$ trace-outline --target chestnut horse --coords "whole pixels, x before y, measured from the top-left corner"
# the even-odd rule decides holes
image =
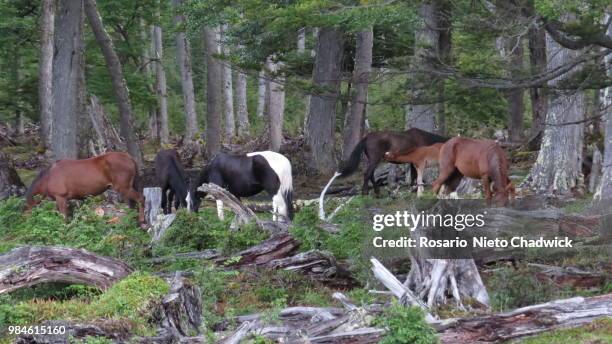
[[[379,193],[377,185],[374,178],[374,171],[383,158],[385,153],[390,151],[395,152],[403,152],[405,155],[420,147],[446,142],[447,138],[416,128],[411,128],[403,132],[382,131],[369,133],[358,143],[352,152],[348,160],[342,164],[339,170],[334,177],[345,177],[355,172],[359,166],[363,152],[368,159],[368,166],[364,174],[362,193],[367,196],[369,189],[369,180],[373,185],[375,193]]]
[[[57,161],[47,168],[39,173],[26,192],[26,210],[29,210],[41,201],[33,199],[35,195],[41,195],[45,198],[53,199],[56,203],[58,211],[62,213],[67,220],[68,217],[68,201],[72,199],[82,199],[88,196],[98,195],[111,188],[119,192],[123,198],[138,203],[139,213],[139,223],[144,224],[144,197],[134,187],[138,169],[136,163],[129,154],[120,152],[110,152],[105,154],[91,158],[78,160],[65,159]]]
[[[439,176],[433,183],[433,192],[437,194],[441,186],[454,174],[458,171],[463,175],[470,178],[481,180],[485,198],[490,203],[493,197],[498,205],[505,206],[508,202],[508,198],[509,194],[514,194],[514,189],[508,177],[508,163],[506,155],[504,151],[495,141],[464,138],[460,137],[454,137],[446,142],[441,148],[439,154]],[[490,182],[493,182],[493,193]]]
[[[416,167],[417,177],[417,198],[422,195],[424,183],[423,182],[423,176],[426,167],[433,164],[437,164],[439,152],[443,144],[439,142],[429,146],[419,147],[409,152],[393,151],[389,151],[384,154],[384,159],[389,162],[398,163],[412,163]]]

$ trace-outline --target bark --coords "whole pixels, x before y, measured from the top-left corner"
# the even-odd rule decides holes
[[[225,61],[222,66],[223,74],[223,86],[224,106],[225,132],[227,142],[232,142],[236,135],[236,128],[234,111],[233,96],[232,68],[229,61]],[[221,47],[221,52],[225,55],[230,55],[230,50],[225,42]],[[224,25],[223,32],[227,31],[227,25]]]
[[[238,132],[238,137],[244,137],[249,135],[250,130],[250,126],[248,110],[247,103],[247,74],[240,71],[237,73],[236,88],[237,116]]]
[[[207,76],[207,116],[206,139],[206,153],[210,158],[219,152],[221,147],[220,134],[220,118],[222,107],[222,92],[218,82],[223,78],[222,66],[215,56],[219,53],[215,29],[208,27],[204,28],[204,36],[206,52]]]
[[[9,155],[3,152],[0,152],[0,200],[3,200],[11,196],[22,196],[25,191],[25,187],[15,169],[11,158]]]
[[[602,175],[595,194],[594,197],[594,201],[602,205],[610,205],[610,201],[612,200],[612,86],[609,86],[600,91],[601,98],[600,101],[600,106],[603,112],[602,114],[605,119],[604,153],[603,162]],[[612,54],[608,54],[604,59],[608,77],[612,77]],[[607,37],[612,37],[612,26],[608,26],[607,33]],[[611,19],[612,14],[607,13],[604,20],[607,22]]]
[[[46,149],[51,147],[51,134],[53,114],[52,110],[53,98],[52,84],[53,78],[54,33],[55,19],[55,2],[52,0],[43,0],[41,6],[41,20],[40,27],[41,33],[39,69],[38,73],[39,79],[39,88],[38,92],[40,112],[40,133],[43,145]]]
[[[407,129],[413,127],[432,132],[436,130],[436,114],[439,106],[431,99],[435,96],[432,90],[436,87],[430,76],[414,73],[411,77],[409,96],[411,104],[406,105],[405,110],[406,119],[405,120]],[[415,32],[415,49],[414,64],[419,65],[430,63],[430,60],[435,60],[439,59],[439,50],[440,36],[436,17],[437,13],[435,4],[433,0],[426,0],[420,6],[419,13],[423,21],[422,26]]]
[[[352,82],[354,86],[354,90],[351,96],[350,110],[345,123],[342,161],[346,161],[353,150],[363,135],[362,129],[364,125],[367,99],[369,75],[371,71],[373,39],[373,31],[371,27],[370,28],[357,34],[356,43],[356,48],[355,65],[353,73]]]
[[[232,257],[226,257],[215,259],[215,263],[233,267],[254,266],[259,266],[266,265],[275,260],[289,256],[299,248],[300,243],[293,238],[287,231],[283,231],[258,244],[257,245],[232,255]],[[237,262],[236,257],[241,257]]]
[[[181,78],[181,82],[183,94],[185,117],[186,115],[185,135],[188,142],[197,139],[197,134],[199,130],[196,108],[195,94],[193,82],[191,59],[191,50],[189,41],[187,39],[185,32],[181,31],[176,31],[177,57]],[[176,14],[174,17],[174,26],[183,26],[184,18],[182,14]],[[182,5],[184,0],[171,0],[175,11],[177,11]]]
[[[529,336],[542,332],[585,325],[597,319],[612,316],[612,294],[591,297],[577,297],[569,299],[557,300],[541,304],[521,308],[506,313],[496,314],[456,320],[439,331],[439,337],[442,343],[462,344],[475,343],[492,343],[505,342],[517,338]]]
[[[129,154],[133,157],[140,169],[143,167],[143,160],[141,152],[133,126],[134,120],[131,103],[129,97],[129,93],[122,69],[121,63],[115,51],[111,40],[103,25],[95,0],[84,0],[85,4],[85,12],[97,42],[100,46],[106,62],[118,106],[120,118],[120,131],[125,140]]]
[[[546,126],[544,130],[541,146],[537,160],[524,184],[542,194],[568,195],[575,191],[579,191],[583,186],[583,176],[581,171],[584,134],[584,123],[568,124],[566,123],[583,120],[585,112],[585,101],[583,91],[579,90],[556,90],[555,94],[551,94],[546,119]],[[578,56],[581,52],[563,48],[548,36],[547,41],[547,55],[550,56],[549,68],[555,68]],[[569,75],[565,75],[549,81],[549,85],[553,88],[561,83]]]
[[[510,142],[519,142],[522,140],[523,128],[523,119],[524,107],[523,96],[524,90],[521,88],[507,90],[505,95],[508,105],[508,114],[507,123],[509,138]],[[499,37],[499,46],[500,54],[506,61],[510,69],[509,76],[510,79],[518,78],[523,68],[523,58],[522,37]]]
[[[58,282],[92,285],[100,289],[106,289],[116,282],[130,274],[132,270],[128,265],[114,258],[99,256],[83,250],[60,247],[36,246],[24,246],[12,250],[0,256],[0,294],[43,283]]]
[[[159,138],[162,145],[169,143],[168,109],[167,96],[167,87],[165,71],[163,64],[163,53],[162,30],[160,26],[153,26],[154,59],[156,59],[155,64],[156,86],[156,90],[158,101],[159,118],[158,116],[159,124],[158,129],[160,137]]]
[[[83,11],[83,2],[78,0],[58,2],[59,6],[57,10],[56,26],[54,32],[54,43],[52,79],[53,91],[52,103],[51,156],[56,160],[65,158],[74,159],[78,158],[79,147],[78,136],[79,129],[78,124],[84,110],[84,66],[83,43],[83,26],[84,22]]]
[[[191,282],[185,279],[177,272],[172,280],[168,281],[170,285],[170,291],[162,300],[161,304],[156,313],[156,319],[158,319],[158,327],[163,331],[158,331],[175,338],[179,338],[200,333],[200,327],[202,323],[202,308],[201,291],[198,285]]]
[[[89,115],[97,139],[96,146],[97,144],[96,155],[109,151],[121,151],[125,150],[125,145],[122,141],[120,136],[116,130],[110,119],[107,115],[102,105],[96,96],[92,95],[87,106],[87,112]]]
[[[265,71],[263,70],[259,72],[258,81],[258,92],[257,113],[257,117],[263,117],[266,104],[267,82],[266,83]]]
[[[282,130],[285,104],[284,75],[279,74],[279,69],[282,68],[282,63],[273,61],[269,56],[266,66],[269,72],[267,89],[269,93],[268,116],[268,129],[270,137],[270,150],[277,152],[280,151],[283,139],[283,134]]]
[[[318,34],[315,62],[313,72],[313,83],[317,90],[316,94],[311,95],[309,114],[307,120],[306,138],[312,155],[313,166],[320,174],[331,174],[336,170],[335,149],[335,123],[337,102],[340,90],[341,74],[341,65],[343,57],[344,41],[342,32],[332,28],[321,28]]]
[[[539,147],[541,139],[541,132],[543,131],[548,105],[548,97],[543,88],[537,87],[531,87],[529,90],[531,102],[532,120],[531,130],[529,135],[531,139],[536,138],[531,145],[534,151]],[[531,75],[539,75],[546,71],[547,60],[546,49],[546,33],[543,28],[535,26],[530,26],[528,33],[528,43],[530,55],[530,71]],[[533,7],[533,1],[527,1],[528,6]]]

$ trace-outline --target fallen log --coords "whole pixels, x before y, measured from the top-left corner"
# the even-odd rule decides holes
[[[24,246],[14,249],[0,256],[0,294],[42,283],[51,282],[60,282],[91,285],[103,290],[109,287],[132,272],[131,268],[123,262],[113,258],[96,255],[85,250],[59,247]]]
[[[593,288],[602,286],[606,280],[606,276],[603,274],[582,270],[578,268],[570,266],[564,267],[547,265],[543,264],[529,263],[528,266],[540,270],[536,272],[536,277],[541,280],[545,279],[553,282],[558,285],[582,288]]]
[[[251,266],[256,266],[265,265],[276,259],[284,258],[290,255],[296,251],[300,244],[299,242],[294,239],[289,232],[284,231],[276,234],[257,245],[237,253],[229,257],[224,257],[215,259],[216,263],[234,267]],[[235,261],[237,256],[239,259]]]
[[[483,343],[494,343],[532,335],[547,331],[563,328],[577,327],[591,322],[599,318],[612,316],[612,294],[591,297],[578,297],[561,300],[557,300],[545,303],[521,308],[510,312],[470,318],[456,319],[448,323],[439,330],[439,337],[442,343],[462,344]]]
[[[312,251],[303,252],[289,257],[272,260],[264,266],[273,269],[283,269],[289,271],[293,271],[325,284],[337,287],[347,287],[355,285],[356,281],[352,277],[348,269],[338,264],[335,258],[331,253],[317,250],[310,250]]]

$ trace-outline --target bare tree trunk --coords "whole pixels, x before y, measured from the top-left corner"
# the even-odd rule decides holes
[[[354,93],[351,96],[350,108],[345,123],[342,161],[346,161],[356,145],[362,137],[362,129],[364,125],[367,99],[369,75],[371,71],[373,39],[373,30],[371,26],[370,28],[358,33],[356,39],[356,43],[355,64],[353,74]]]
[[[167,98],[167,87],[165,71],[163,64],[163,51],[162,30],[160,26],[153,26],[154,56],[156,60],[155,64],[156,84],[156,89],[158,101],[158,111],[159,109],[158,118],[158,127],[160,143],[163,145],[169,143],[168,107]]]
[[[336,168],[334,135],[335,130],[336,107],[340,90],[341,76],[341,65],[343,57],[343,51],[344,41],[342,32],[332,28],[321,28],[318,34],[315,63],[313,71],[313,84],[318,88],[317,94],[311,96],[306,135],[307,141],[310,148],[315,169],[321,174],[332,174]]]
[[[185,136],[187,141],[192,141],[195,139],[199,129],[197,117],[194,86],[193,82],[190,50],[190,45],[187,39],[185,32],[179,31],[176,33],[177,55],[181,76],[181,80],[186,118],[186,129]],[[174,23],[175,27],[181,26],[184,21],[183,15],[177,14],[174,18]],[[171,0],[175,11],[183,4],[183,0]]]
[[[523,94],[524,90],[520,88],[512,89],[507,91],[505,96],[508,104],[508,116],[507,123],[510,142],[520,142],[522,138],[523,126],[523,115],[524,109]],[[498,40],[498,49],[502,58],[506,59],[510,69],[510,79],[514,78],[517,74],[522,72],[523,66],[523,56],[522,39],[519,35],[518,37],[500,37]]]
[[[204,36],[206,52],[207,76],[207,104],[206,151],[207,155],[211,157],[218,153],[221,147],[220,136],[220,132],[221,128],[220,124],[222,104],[222,92],[219,83],[223,76],[221,63],[214,57],[219,53],[217,41],[217,34],[215,29],[207,27],[204,30]]]
[[[612,86],[609,86],[600,91],[600,104],[605,120],[604,153],[602,175],[600,179],[601,181],[598,186],[593,198],[596,203],[602,203],[609,206],[612,199]],[[607,54],[604,59],[608,77],[612,77],[612,54]],[[612,15],[609,11],[605,16],[604,22],[608,23]],[[612,26],[608,26],[606,35],[612,38]]]
[[[116,98],[120,116],[120,131],[126,142],[129,154],[133,157],[140,168],[143,166],[143,159],[133,127],[133,116],[132,109],[129,97],[129,92],[124,78],[121,64],[115,51],[111,40],[103,25],[102,20],[99,14],[95,0],[84,0],[85,4],[85,12],[95,37],[102,50],[111,79]]]
[[[406,105],[405,110],[406,116],[405,120],[407,128],[413,127],[432,132],[436,129],[436,116],[437,104],[431,101],[431,94],[427,91],[431,86],[431,78],[425,76],[421,74],[414,74],[412,77],[411,88],[409,91],[410,104]],[[433,0],[426,0],[420,6],[420,15],[423,21],[421,28],[417,29],[415,36],[415,59],[414,64],[418,65],[426,63],[427,59],[432,57],[436,58],[438,55],[439,35],[436,30],[437,26],[436,19],[436,10]]]
[[[542,194],[548,194],[567,195],[579,188],[584,187],[581,169],[584,138],[584,123],[572,124],[567,123],[583,120],[585,113],[585,101],[583,91],[579,90],[557,90],[550,98],[541,146],[537,160],[524,184]],[[550,58],[548,65],[549,69],[558,67],[577,57],[582,52],[563,48],[549,36],[547,36],[547,54]],[[548,82],[551,89],[560,84],[569,75],[564,75]]]
[[[236,128],[234,112],[233,97],[232,67],[228,61],[223,62],[223,85],[224,105],[225,133],[227,142],[231,142],[236,136]],[[221,50],[224,55],[228,55],[230,52],[229,47],[225,43],[221,45]],[[223,40],[224,38],[224,32],[228,30],[225,24],[222,30]]]
[[[530,141],[533,141],[530,148],[535,148],[540,145],[541,137],[541,133],[544,128],[544,123],[548,109],[548,98],[544,89],[537,87],[533,87],[529,89],[531,101],[532,115],[532,127],[529,136]],[[546,46],[546,34],[544,29],[539,27],[530,26],[528,33],[530,57],[530,71],[531,75],[537,75],[545,71],[547,63]],[[529,1],[528,6],[533,7],[533,1]]]
[[[59,2],[58,14],[54,34],[54,45],[55,51],[53,57],[52,84],[53,96],[51,126],[51,144],[52,158],[56,160],[66,158],[74,159],[78,158],[79,147],[78,142],[78,126],[80,115],[84,110],[83,90],[84,70],[83,41],[83,26],[84,22],[83,11],[83,2],[79,0],[69,0]]]
[[[298,54],[304,54],[306,51],[306,40],[307,28],[302,28],[298,30],[297,49]],[[309,111],[310,103],[310,96],[311,95],[307,94],[304,101],[305,103],[304,122],[304,132],[307,125],[307,119]]]
[[[280,67],[282,67],[281,62],[274,62],[272,57],[268,57],[267,63],[267,68],[271,74],[268,79],[269,103],[268,116],[269,114],[268,126],[270,138],[270,150],[278,152],[282,144],[283,135],[282,130],[285,104],[284,77],[281,75],[277,75]]]
[[[39,87],[40,129],[41,140],[44,147],[51,148],[51,135],[53,114],[52,110],[53,98],[52,86],[53,76],[54,34],[55,18],[55,2],[52,0],[43,0],[41,7],[41,21],[40,26],[41,34],[40,51],[39,74]]]
[[[149,80],[154,77],[153,69],[151,63],[151,54],[155,51],[154,32],[153,26],[148,26],[143,18],[140,19],[140,37],[143,47],[140,57],[140,67],[147,80]],[[147,105],[149,114],[148,127],[148,138],[158,142],[159,138],[159,133],[157,104],[151,104],[153,103]],[[146,84],[147,90],[150,94],[156,94],[155,86],[155,82]]]
[[[238,128],[238,134],[241,138],[249,135],[250,125],[248,113],[247,96],[247,74],[241,71],[237,72],[236,89],[237,110]]]
[[[265,108],[266,96],[267,91],[266,90],[267,84],[264,70],[259,71],[258,82],[258,93],[257,112],[257,116],[259,117],[263,117]]]

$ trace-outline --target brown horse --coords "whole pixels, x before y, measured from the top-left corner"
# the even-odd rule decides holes
[[[419,147],[409,152],[395,151],[389,151],[384,154],[384,159],[389,162],[398,163],[412,163],[416,167],[417,177],[417,198],[422,195],[424,183],[423,182],[423,176],[426,167],[432,164],[437,164],[439,152],[443,144],[444,143],[436,143],[429,146]]]
[[[514,189],[508,177],[508,163],[506,155],[502,148],[494,141],[454,137],[446,142],[441,148],[439,154],[439,176],[433,183],[433,192],[437,194],[441,186],[458,170],[462,175],[472,178],[481,180],[485,197],[488,203],[490,202],[494,193],[495,201],[498,205],[505,206],[508,202],[508,194],[514,194]],[[493,182],[493,193],[491,190],[491,182]]]
[[[342,164],[336,175],[340,177],[345,177],[350,175],[356,171],[361,160],[361,154],[364,153],[368,159],[368,166],[364,174],[362,193],[367,196],[369,189],[369,180],[373,185],[375,193],[379,193],[377,185],[374,178],[374,172],[377,166],[384,157],[385,152],[400,152],[407,154],[420,147],[446,142],[447,138],[416,128],[411,128],[403,132],[397,132],[385,131],[373,132],[365,136],[356,146],[352,152],[348,160]]]
[[[144,197],[133,187],[137,176],[137,165],[130,155],[120,152],[110,152],[105,154],[91,158],[78,160],[63,159],[55,162],[48,168],[41,171],[32,183],[26,193],[26,211],[41,202],[34,199],[34,195],[41,195],[45,198],[53,199],[56,203],[58,211],[62,213],[67,220],[68,217],[68,201],[72,199],[82,199],[88,196],[94,196],[102,193],[111,187],[120,193],[123,198],[138,203],[139,213],[139,223],[144,224]]]

